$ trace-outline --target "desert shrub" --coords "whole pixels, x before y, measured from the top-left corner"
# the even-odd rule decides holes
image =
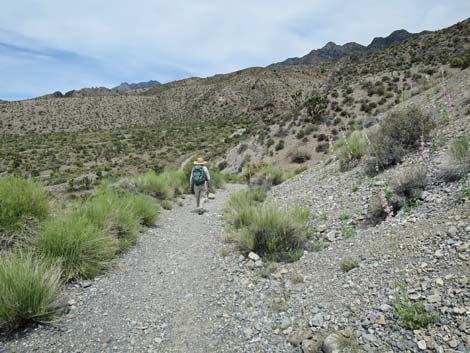
[[[321,143],[316,146],[315,151],[320,153],[322,152],[326,154],[329,149],[329,143],[327,142],[323,142],[325,143]]]
[[[153,199],[147,196],[143,195],[132,195],[133,210],[138,218],[142,224],[146,226],[150,226],[154,225],[157,219],[159,211],[158,206]]]
[[[34,218],[40,220],[44,219],[47,215],[48,211],[48,197],[46,191],[38,184],[30,180],[15,176],[8,176],[6,177],[0,177],[0,229],[15,230],[19,228],[26,221],[30,218]]]
[[[408,199],[415,199],[421,197],[422,192],[425,188],[427,184],[427,170],[422,166],[418,166],[414,167],[409,167],[398,174],[392,179],[390,183],[394,192],[399,196],[404,197]]]
[[[45,223],[35,242],[38,252],[46,258],[51,260],[60,262],[63,269],[63,277],[67,280],[79,278],[92,278],[110,267],[112,261],[118,249],[118,245],[117,241],[107,234],[103,229],[98,226],[80,209],[76,209],[63,212],[53,219]]]
[[[350,258],[346,258],[341,261],[340,267],[343,272],[348,272],[355,268],[359,267],[359,261],[356,259]]]
[[[139,220],[135,213],[129,194],[122,192],[106,192],[96,196],[86,202],[77,209],[77,212],[81,212],[86,218],[104,232],[109,232],[119,238],[128,237],[134,237],[139,228]]]
[[[296,168],[294,172],[295,175],[301,174],[302,173],[307,170],[308,170],[308,166],[301,166],[297,168]]]
[[[304,163],[309,160],[311,159],[311,155],[307,152],[303,151],[297,151],[295,152],[294,152],[291,158],[291,160],[293,163],[297,163],[299,164]]]
[[[466,67],[470,66],[470,56],[455,56],[451,58],[450,63],[451,67],[457,67],[463,69],[468,68]]]
[[[283,149],[285,145],[284,140],[279,140],[275,147],[275,150],[278,151],[282,150]]]
[[[224,161],[222,161],[217,165],[217,169],[220,171],[221,171],[228,167],[228,163],[225,159]]]
[[[251,217],[252,217],[254,208],[264,202],[267,196],[266,192],[258,188],[236,192],[231,195],[224,210],[224,217],[227,224],[236,229],[238,229],[251,223]]]
[[[416,107],[411,107],[404,111],[396,111],[389,114],[381,120],[376,130],[370,134],[369,156],[370,156],[366,170],[369,174],[385,169],[390,166],[399,163],[408,152],[417,148],[423,140],[426,140],[434,126],[434,122],[429,115],[424,113]]]
[[[297,132],[296,137],[298,139],[303,139],[305,136],[305,131],[302,129],[301,129]]]
[[[243,177],[242,175],[238,174],[229,173],[225,173],[223,174],[224,182],[229,183],[237,183],[241,184],[246,183],[246,181]]]
[[[273,261],[296,261],[302,254],[306,237],[308,220],[310,215],[308,209],[296,207],[289,210],[284,209],[279,206],[272,204],[265,204],[261,207],[253,208],[248,224],[239,230],[238,236],[239,246],[242,251],[253,251],[268,260]]]
[[[136,241],[140,224],[150,225],[154,224],[158,215],[158,205],[150,197],[140,194],[134,194],[124,191],[108,191],[97,195],[86,202],[76,210],[80,212],[102,231],[118,239],[119,243],[119,250],[124,251]]]
[[[448,181],[455,181],[460,179],[464,177],[470,172],[470,136],[464,136],[456,139],[452,142],[449,148],[445,157],[443,165],[441,167],[440,173],[442,178]]]
[[[339,148],[339,153],[340,167],[342,170],[346,170],[355,165],[362,157],[366,152],[368,143],[367,138],[364,132],[360,131],[354,131],[349,137],[339,140],[335,145],[336,148]]]
[[[135,182],[140,192],[153,196],[162,200],[174,198],[176,196],[183,193],[187,189],[189,182],[189,173],[187,179],[184,172],[170,170],[166,170],[160,174],[150,173],[136,177]]]
[[[323,116],[325,113],[327,108],[328,102],[326,98],[322,96],[311,96],[306,100],[305,104],[304,104],[307,110],[307,112],[310,117],[315,120],[320,120]]]
[[[415,303],[410,300],[406,291],[404,291],[403,296],[397,296],[395,300],[395,311],[400,323],[405,327],[411,330],[415,330],[425,328],[430,324],[435,323],[438,319],[438,315],[434,312],[428,313],[423,303],[419,302],[415,302]]]
[[[214,168],[209,171],[211,179],[209,187],[209,191],[213,193],[218,189],[222,188],[225,184],[224,175],[219,172],[220,171]],[[188,179],[188,184],[189,182],[189,177]]]
[[[10,331],[24,326],[32,322],[41,323],[47,322],[51,320],[54,314],[53,305],[58,296],[61,282],[61,274],[60,267],[30,253],[16,252],[14,253],[2,253],[0,257],[0,331]]]
[[[166,210],[171,210],[173,209],[173,205],[170,201],[166,200],[162,200],[161,203],[161,207]]]
[[[279,167],[264,164],[256,167],[252,171],[253,175],[249,178],[250,180],[250,184],[255,186],[260,187],[266,190],[270,189],[273,186],[278,185],[282,183],[293,176],[293,174]]]

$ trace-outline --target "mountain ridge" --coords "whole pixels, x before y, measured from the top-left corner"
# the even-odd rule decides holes
[[[130,90],[142,89],[154,87],[161,85],[161,84],[163,84],[156,80],[150,80],[148,81],[135,83],[131,83],[123,82],[119,85],[117,86],[112,88],[112,89],[117,90],[121,92],[126,92]]]
[[[336,61],[344,57],[361,55],[382,50],[411,37],[427,33],[430,31],[423,31],[419,33],[411,33],[404,29],[394,30],[388,37],[376,37],[371,41],[369,45],[365,46],[355,42],[349,42],[342,45],[339,45],[331,41],[321,48],[312,50],[307,54],[301,57],[295,57],[289,58],[281,62],[275,63],[269,66],[294,65],[310,65]]]

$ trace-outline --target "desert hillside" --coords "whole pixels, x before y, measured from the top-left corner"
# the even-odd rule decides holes
[[[413,34],[399,30],[384,38],[375,38],[367,48],[351,42],[342,46],[331,43],[306,55],[264,68],[256,67],[206,78],[190,78],[165,84],[152,81],[134,86],[123,83],[120,89],[87,88],[20,101],[0,102],[0,352],[15,352],[316,353],[469,352],[470,341],[470,18],[443,30]]]

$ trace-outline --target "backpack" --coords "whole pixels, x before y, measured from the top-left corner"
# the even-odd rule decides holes
[[[198,186],[204,184],[206,180],[206,176],[203,167],[204,166],[198,165],[194,167],[193,168],[192,172],[193,178],[193,183]]]

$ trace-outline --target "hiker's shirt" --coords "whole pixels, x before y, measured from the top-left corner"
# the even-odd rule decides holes
[[[206,179],[203,185],[203,186],[207,187],[208,183],[210,183],[210,174],[208,168],[205,166],[202,167],[202,168],[205,175],[205,179]],[[193,185],[193,173],[191,170],[190,181],[190,187],[194,186]]]

